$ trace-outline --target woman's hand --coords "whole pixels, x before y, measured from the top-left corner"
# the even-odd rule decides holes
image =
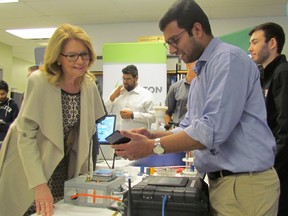
[[[49,216],[53,215],[54,211],[54,200],[50,189],[46,183],[45,183],[35,187],[35,199],[36,211],[37,215],[48,216]]]

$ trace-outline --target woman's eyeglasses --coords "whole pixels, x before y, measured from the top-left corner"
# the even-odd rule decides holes
[[[80,56],[81,56],[81,57],[83,61],[86,60],[90,60],[90,56],[89,52],[84,52],[80,53],[68,53],[66,54],[60,53],[61,55],[66,57],[69,62],[76,62]]]

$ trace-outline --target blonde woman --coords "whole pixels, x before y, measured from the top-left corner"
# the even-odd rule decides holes
[[[10,216],[21,215],[28,215],[36,213],[47,216],[53,215],[55,202],[63,199],[64,187],[64,182],[78,175],[87,173],[92,166],[89,148],[92,136],[95,131],[95,121],[105,115],[104,109],[95,83],[94,76],[87,70],[94,62],[96,55],[90,38],[82,28],[68,24],[62,24],[55,32],[51,38],[45,52],[43,65],[29,77],[24,100],[18,118],[11,127],[3,144],[0,154],[0,215]]]

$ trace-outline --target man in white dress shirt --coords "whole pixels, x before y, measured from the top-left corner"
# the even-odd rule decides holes
[[[128,130],[134,128],[139,128],[141,127],[150,128],[151,123],[155,122],[155,115],[153,114],[154,104],[155,106],[154,98],[151,92],[138,84],[138,68],[134,65],[129,65],[122,69],[123,76],[122,74],[123,85],[118,86],[110,95],[105,103],[106,107],[108,113],[116,114],[116,129],[123,130]]]

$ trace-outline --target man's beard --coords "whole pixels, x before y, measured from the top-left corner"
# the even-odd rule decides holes
[[[129,91],[133,90],[136,86],[137,85],[126,85],[128,86],[124,86],[127,91]]]
[[[131,86],[127,86],[126,89],[128,91],[130,91],[134,89],[135,88]]]

